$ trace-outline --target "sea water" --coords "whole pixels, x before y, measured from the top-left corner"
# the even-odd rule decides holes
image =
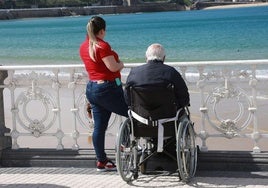
[[[268,6],[255,7],[189,11],[182,11],[147,13],[124,14],[108,15],[100,15],[106,20],[107,26],[107,30],[105,40],[109,42],[113,49],[117,51],[122,61],[126,63],[134,62],[144,62],[146,48],[152,43],[160,43],[166,48],[166,61],[172,62],[189,61],[232,60],[263,59],[268,59]],[[79,51],[79,46],[86,36],[86,25],[91,15],[87,16],[24,19],[0,21],[0,65],[50,64],[80,64]]]

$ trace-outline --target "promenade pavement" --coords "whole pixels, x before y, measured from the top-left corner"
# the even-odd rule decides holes
[[[97,172],[96,169],[90,168],[66,168],[51,167],[43,168],[37,167],[13,168],[8,168],[0,167],[0,187],[9,188],[69,188],[114,188],[141,187],[145,188],[162,187],[196,187],[205,188],[209,187],[230,188],[245,187],[249,188],[268,187],[268,172],[237,172],[233,171],[229,172],[223,171],[198,171],[196,175],[190,183],[186,184],[180,181],[176,173],[171,174],[168,172],[155,172],[154,174],[144,175],[140,175],[138,179],[128,184],[121,179],[117,172]]]

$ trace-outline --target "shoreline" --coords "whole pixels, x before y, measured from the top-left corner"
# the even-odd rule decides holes
[[[187,10],[185,6],[174,3],[152,3],[148,4],[142,4],[135,6],[98,6],[76,7],[66,7],[44,8],[21,9],[0,9],[0,20],[18,19],[27,18],[31,18],[52,17],[76,16],[82,16],[102,14],[118,14],[127,13],[148,12],[152,12],[175,11],[182,11]]]
[[[115,14],[128,13],[147,12],[151,12],[174,11],[189,11],[198,10],[221,9],[234,8],[249,7],[264,6],[268,6],[268,2],[263,2],[241,3],[213,3],[199,2],[189,7],[185,6],[174,3],[158,3],[142,4],[135,6],[99,6],[77,7],[66,7],[44,8],[20,9],[0,9],[0,20],[20,19],[27,18],[55,17],[72,16],[94,15],[97,14]]]
[[[254,7],[263,6],[268,6],[268,2],[254,2],[254,3],[238,4],[233,4],[223,5],[211,6],[203,8],[203,10],[221,9],[238,8]]]

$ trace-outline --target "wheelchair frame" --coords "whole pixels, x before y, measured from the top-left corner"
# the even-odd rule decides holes
[[[116,146],[116,158],[117,170],[119,174],[124,181],[129,182],[138,178],[139,173],[144,174],[146,173],[146,164],[147,160],[157,153],[150,140],[150,137],[136,137],[134,134],[134,127],[135,125],[133,120],[137,120],[142,123],[146,123],[144,119],[141,121],[136,116],[135,112],[129,110],[129,116],[123,123],[120,127],[119,131],[117,135]],[[152,122],[159,126],[159,120],[160,123],[174,121],[175,132],[176,142],[176,154],[177,168],[178,174],[180,178],[183,182],[188,182],[195,175],[197,163],[197,148],[195,142],[195,134],[192,122],[190,118],[190,113],[188,107],[185,107],[185,113],[180,117],[178,117],[182,109],[179,109],[177,112],[176,117],[157,120],[155,120]],[[142,146],[140,143],[141,138],[145,139],[145,144]]]

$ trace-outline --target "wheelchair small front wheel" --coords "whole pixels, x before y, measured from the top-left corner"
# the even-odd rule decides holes
[[[135,169],[134,162],[134,156],[132,148],[133,148],[131,141],[131,131],[132,133],[130,120],[128,117],[121,126],[119,130],[119,132],[117,136],[116,153],[116,158],[117,170],[122,179],[127,182],[131,181],[133,177],[134,178],[135,174],[134,169]]]

